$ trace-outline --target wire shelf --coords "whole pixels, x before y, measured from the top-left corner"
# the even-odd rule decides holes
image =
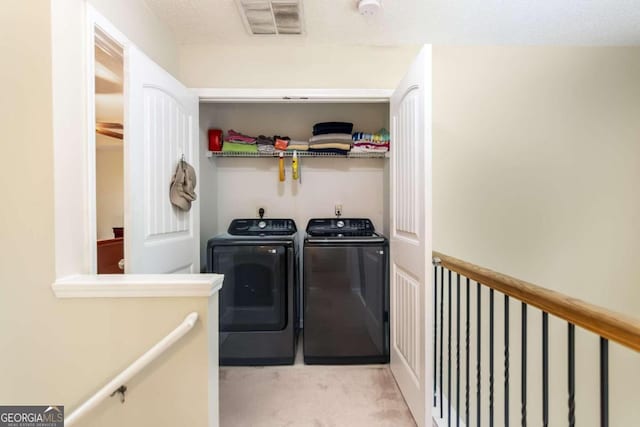
[[[298,157],[313,157],[346,158],[380,159],[388,157],[388,152],[350,152],[346,154],[314,152],[297,151]],[[232,152],[208,151],[206,156],[210,158],[278,158],[281,152],[267,153],[254,153]],[[293,152],[287,151],[283,153],[284,157],[289,158],[293,156]]]

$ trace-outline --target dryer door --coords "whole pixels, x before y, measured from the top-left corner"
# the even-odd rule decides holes
[[[287,276],[286,259],[286,248],[282,246],[259,246],[218,246],[213,248],[213,271],[224,275],[224,282],[220,294],[219,304],[220,312],[220,331],[224,332],[241,331],[275,331],[284,329],[287,324],[286,293]]]

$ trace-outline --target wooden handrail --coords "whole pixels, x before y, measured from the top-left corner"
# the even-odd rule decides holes
[[[432,255],[434,259],[439,259],[441,265],[450,270],[493,289],[544,311],[627,347],[640,352],[640,320],[568,296],[561,293],[538,286],[434,251]]]

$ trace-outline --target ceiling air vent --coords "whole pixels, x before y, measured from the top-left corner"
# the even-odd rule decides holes
[[[302,16],[302,7],[301,0],[297,1],[293,0],[274,0],[270,1],[258,0],[237,0],[247,30],[253,35],[303,35]]]

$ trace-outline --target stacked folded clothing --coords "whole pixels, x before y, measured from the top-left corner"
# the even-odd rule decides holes
[[[232,129],[228,131],[227,137],[224,141],[229,141],[234,143],[247,144],[255,144],[256,142],[256,138],[242,134]]]
[[[352,137],[351,133],[353,128],[353,124],[345,122],[324,122],[313,125],[313,136],[309,141],[309,151],[316,152],[326,152],[345,154],[351,150],[352,142]]]
[[[338,133],[351,134],[353,129],[353,124],[346,122],[322,122],[320,123],[316,123],[313,127],[313,134],[314,136],[318,135]]]
[[[256,138],[257,150],[260,153],[273,153],[275,152],[274,141],[272,138],[264,136],[265,135],[259,135],[257,139]]]
[[[334,133],[329,134],[317,135],[311,138],[309,142],[309,150],[319,152],[329,150],[335,152],[334,150],[342,151],[346,153],[351,149],[352,142],[352,138],[350,134]]]
[[[353,143],[352,152],[358,153],[377,152],[385,152],[389,151],[390,141],[390,134],[384,127],[374,134],[358,132],[354,133],[352,137]]]
[[[222,150],[223,152],[236,153],[255,153],[258,151],[256,145],[256,138],[242,134],[233,130],[229,130],[225,139],[223,143]]]
[[[290,140],[288,145],[286,151],[308,151],[309,149],[309,142],[305,141],[302,141]]]
[[[225,141],[222,148],[222,152],[239,153],[257,153],[258,151],[256,144],[238,143],[237,142]]]

